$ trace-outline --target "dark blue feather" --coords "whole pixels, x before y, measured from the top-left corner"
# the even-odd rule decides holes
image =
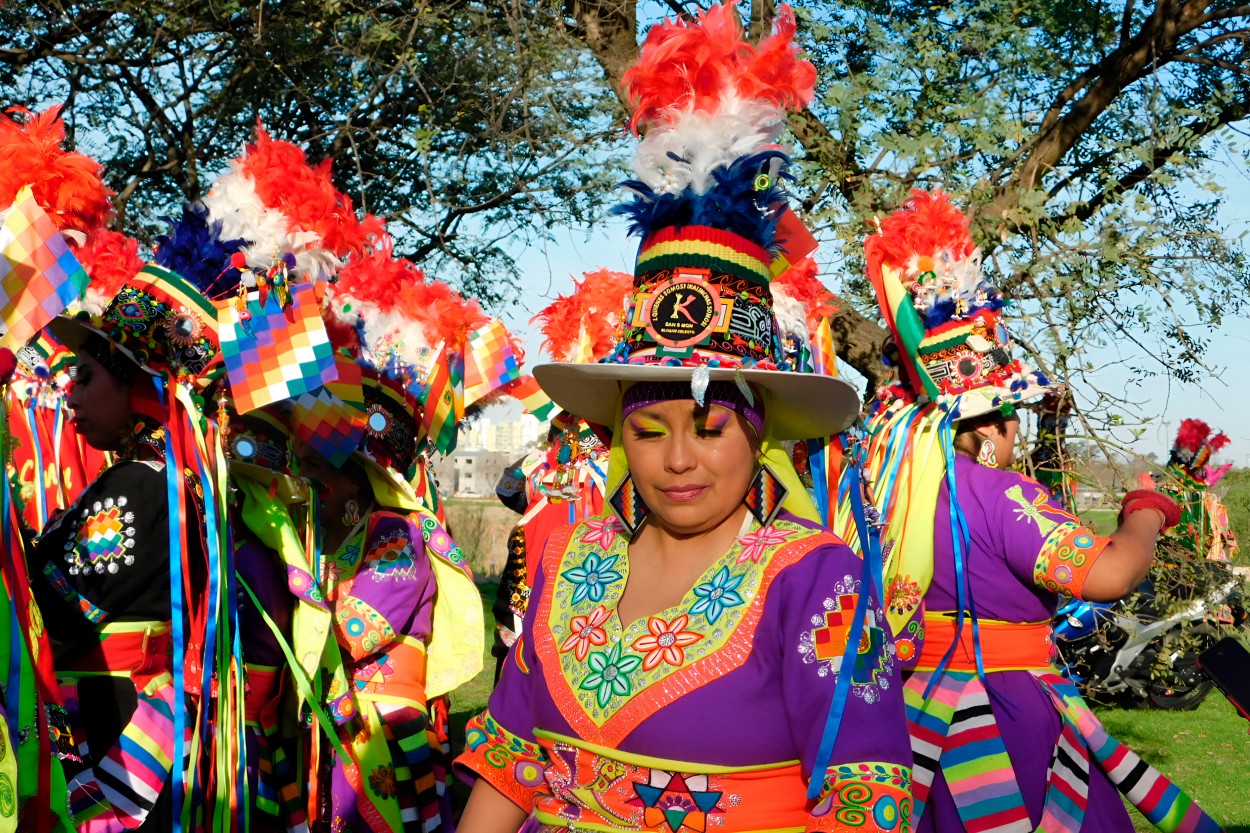
[[[206,207],[200,202],[184,205],[180,220],[164,218],[170,227],[169,232],[156,238],[155,262],[179,274],[211,298],[229,294],[237,290],[240,273],[231,266],[231,256],[247,245],[244,239],[220,240],[222,226],[220,222],[210,222]]]
[[[795,180],[788,170],[788,157],[779,150],[769,150],[740,158],[713,171],[715,185],[705,194],[696,194],[689,188],[677,194],[658,194],[646,184],[636,180],[624,182],[620,186],[635,192],[635,199],[613,208],[612,213],[630,219],[629,233],[644,239],[662,228],[703,225],[732,232],[759,245],[771,254],[776,254],[779,248],[775,243],[778,212],[775,207],[785,203],[789,195],[782,183]],[[757,191],[755,179],[777,159],[782,160],[777,178],[767,189]]]

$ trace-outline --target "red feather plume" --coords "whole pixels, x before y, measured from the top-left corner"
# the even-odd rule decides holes
[[[1210,426],[1204,421],[1196,419],[1184,419],[1181,423],[1174,446],[1195,452],[1199,451],[1206,442],[1211,432]]]
[[[419,285],[424,281],[424,273],[412,262],[406,259],[393,257],[393,240],[384,233],[365,254],[353,258],[339,271],[335,287],[336,294],[345,294],[360,300],[367,300],[375,303],[383,313],[394,311],[400,304],[403,293],[408,288]]]
[[[103,298],[112,299],[123,284],[135,276],[146,264],[140,255],[138,241],[119,232],[108,230],[99,230],[90,237],[85,245],[74,252],[77,258],[89,275],[91,288]]]
[[[746,42],[734,0],[699,13],[697,20],[668,19],[650,30],[637,63],[622,76],[622,88],[635,109],[630,124],[631,131],[664,117],[665,111],[716,111],[723,98],[736,93],[741,98],[769,101],[783,108],[798,109],[811,102],[817,73],[811,63],[800,59],[792,41],[796,27],[790,6],[781,6],[775,33],[756,46]]]
[[[956,261],[965,259],[977,249],[971,237],[968,218],[950,200],[950,196],[939,190],[929,193],[917,189],[913,191],[902,207],[881,221],[878,233],[869,236],[865,242],[865,254],[870,267],[870,275],[884,263],[899,269],[905,269],[914,257],[931,258],[941,251],[948,251]]]
[[[633,286],[633,277],[628,274],[602,268],[585,274],[580,282],[575,280],[575,288],[571,294],[559,296],[530,320],[541,323],[540,330],[544,336],[543,348],[555,361],[571,361],[584,334],[589,341],[592,358],[597,361],[608,355],[617,343],[617,327]]]
[[[400,306],[412,311],[414,319],[420,323],[429,337],[432,345],[442,341],[459,348],[463,347],[469,333],[491,320],[474,300],[466,299],[441,281],[422,282],[405,289],[400,300]]]
[[[53,107],[36,114],[22,107],[11,107],[0,120],[0,208],[12,205],[19,190],[25,185],[30,185],[35,199],[60,230],[70,229],[88,233],[105,225],[112,211],[110,197],[114,194],[101,179],[101,166],[94,160],[78,152],[65,151],[61,146],[65,139],[65,126],[59,115],[61,107]]]
[[[817,278],[818,266],[812,258],[806,257],[777,277],[773,283],[784,288],[789,296],[802,304],[807,311],[807,324],[810,332],[814,333],[821,321],[832,316],[838,308],[834,301],[836,296]]]
[[[308,162],[305,152],[290,142],[274,140],[258,121],[256,142],[248,146],[241,162],[241,171],[254,180],[256,193],[267,207],[281,211],[289,220],[293,230],[317,232],[321,239],[321,245],[339,257],[363,253],[374,237],[382,232],[382,224],[378,218],[367,215],[363,222],[357,218],[350,198],[334,187],[331,172],[332,161],[327,159],[314,166]]]

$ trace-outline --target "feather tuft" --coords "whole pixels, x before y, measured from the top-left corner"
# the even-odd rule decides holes
[[[240,272],[234,265],[234,255],[247,244],[245,239],[222,239],[222,222],[210,220],[208,209],[201,203],[185,204],[178,220],[167,218],[168,232],[156,238],[155,262],[182,276],[209,297],[218,297],[237,289]]]
[[[601,268],[584,274],[581,281],[575,280],[573,293],[559,296],[530,320],[538,324],[544,337],[543,350],[556,361],[576,361],[597,362],[606,357],[619,341],[621,317],[633,288],[633,277],[626,273]]]
[[[83,304],[84,310],[95,316],[102,315],[108,304],[124,284],[137,274],[145,264],[144,257],[140,255],[138,241],[122,233],[101,228],[92,235],[84,246],[74,253],[90,278]]]
[[[811,101],[817,72],[811,63],[800,59],[792,41],[796,29],[791,8],[782,5],[774,33],[757,47],[745,41],[744,32],[736,8],[737,0],[733,0],[699,13],[695,20],[668,19],[650,30],[637,63],[623,75],[622,88],[634,111],[629,127],[637,133],[640,128],[677,122],[690,113],[715,113],[725,99],[735,93],[773,105],[776,110],[799,109]]]
[[[60,107],[52,107],[37,114],[21,107],[10,107],[0,119],[0,208],[12,205],[22,186],[30,185],[36,201],[60,229],[88,233],[105,226],[112,212],[111,191],[102,180],[101,167],[96,161],[78,152],[63,150],[62,145],[66,137],[64,122],[60,117]]]

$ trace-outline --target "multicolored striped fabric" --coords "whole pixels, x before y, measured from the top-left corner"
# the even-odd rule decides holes
[[[1070,682],[1049,669],[1030,672],[1051,697],[1064,722],[1047,775],[1047,788],[1041,824],[1034,829],[1027,813],[982,681],[971,671],[945,671],[933,685],[927,701],[924,696],[934,672],[916,672],[905,682],[905,699],[915,761],[913,772],[913,825],[919,822],[938,767],[942,770],[967,832],[1026,833],[1035,829],[1047,833],[1080,833],[1088,801],[1091,757],[1127,800],[1163,833],[1220,833],[1221,827],[1175,784],[1109,735]]]
[[[1048,692],[1063,716],[1066,727],[1070,725],[1082,740],[1080,754],[1092,754],[1098,765],[1129,802],[1163,833],[1219,833],[1223,829],[1192,800],[1183,790],[1121,743],[1110,736],[1082,698],[1074,685],[1059,674],[1033,672],[1035,676]]]
[[[170,772],[173,755],[173,722],[174,690],[167,679],[163,685],[153,686],[153,691],[138,689],[136,710],[117,742],[94,766],[79,773],[68,784],[73,821],[81,833],[119,833],[139,827],[153,808]],[[84,743],[79,749],[85,759],[89,759],[89,751]]]
[[[913,767],[913,824],[917,824],[924,810],[936,771],[941,766],[966,829],[973,833],[1030,833],[1033,828],[1017,784],[1017,779],[994,719],[986,689],[974,672],[948,672],[942,675],[925,701],[923,694],[933,673],[921,672],[913,675],[905,684],[904,694],[915,759]]]

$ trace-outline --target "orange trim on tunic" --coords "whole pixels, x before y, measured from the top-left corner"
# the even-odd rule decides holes
[[[583,528],[578,524],[564,527],[552,534],[543,553],[544,586],[536,618],[537,626],[532,637],[548,689],[564,717],[579,736],[592,743],[615,747],[646,718],[685,695],[741,667],[752,654],[754,633],[761,618],[771,583],[784,568],[796,563],[809,552],[820,546],[841,544],[840,539],[828,532],[814,532],[778,547],[761,574],[758,588],[734,630],[733,636],[720,648],[637,692],[599,727],[585,711],[562,671],[559,647],[548,627],[560,566],[574,532]]]

